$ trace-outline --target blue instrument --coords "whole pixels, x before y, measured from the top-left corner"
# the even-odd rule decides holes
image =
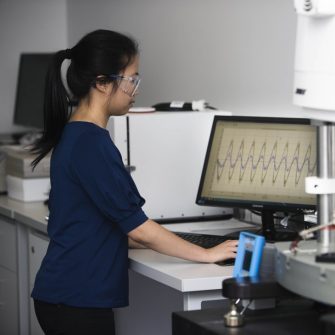
[[[240,234],[238,247],[236,259],[233,272],[233,277],[249,276],[251,277],[258,276],[261,262],[262,258],[263,250],[265,243],[265,237],[246,232],[241,232]]]

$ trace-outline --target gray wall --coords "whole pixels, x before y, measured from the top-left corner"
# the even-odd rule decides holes
[[[67,46],[67,23],[66,0],[0,0],[0,103],[0,133],[9,133],[15,131],[20,131],[24,129],[13,125],[13,118],[19,57],[21,52],[44,52],[53,51]]]
[[[74,44],[86,33],[94,29],[103,28],[112,29],[131,34],[140,42],[141,52],[141,65],[140,69],[143,79],[136,106],[147,106],[161,101],[205,99],[218,108],[246,113],[263,113],[271,115],[295,113],[296,108],[292,106],[291,92],[293,79],[294,44],[296,20],[292,0],[182,0],[50,0],[0,0],[0,96],[1,106],[0,133],[21,129],[12,125],[19,54],[25,52],[58,50]]]
[[[69,30],[69,44],[73,45],[82,35],[93,29],[106,28],[129,33],[139,40],[141,48],[141,72],[143,79],[136,105],[147,106],[161,101],[205,99],[215,106],[223,109],[246,113],[261,112],[268,114],[291,113],[296,109],[292,106],[291,88],[292,90],[296,16],[295,15],[292,0],[212,0],[208,1],[198,0],[95,0],[68,0]]]

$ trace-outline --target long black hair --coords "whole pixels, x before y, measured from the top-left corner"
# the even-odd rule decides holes
[[[130,64],[138,53],[138,45],[133,39],[117,32],[106,30],[96,30],[86,35],[71,49],[62,50],[55,53],[46,77],[44,108],[44,129],[41,137],[36,141],[31,150],[38,156],[32,163],[33,168],[56,146],[60,139],[64,127],[68,121],[71,114],[71,101],[75,100],[79,101],[88,95],[90,88],[95,85],[96,78],[100,75],[118,74]],[[66,59],[72,60],[67,70],[66,79],[70,92],[67,91],[62,81],[61,72],[62,63]],[[111,81],[114,79],[107,79]]]

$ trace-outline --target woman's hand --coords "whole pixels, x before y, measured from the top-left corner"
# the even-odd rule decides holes
[[[216,246],[206,250],[208,250],[208,251],[209,262],[213,262],[211,263],[222,261],[227,259],[236,258],[237,247],[238,245],[238,240],[228,240]]]

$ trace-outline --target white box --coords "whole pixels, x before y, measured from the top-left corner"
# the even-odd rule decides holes
[[[166,112],[144,113],[131,113],[126,116],[112,117],[107,127],[114,142],[121,152],[124,164],[134,167],[131,174],[141,195],[147,200],[143,209],[151,219],[172,219],[213,216],[232,213],[231,209],[216,207],[200,206],[195,203],[213,120],[215,115],[226,115],[231,113],[223,111],[205,111],[203,112]]]
[[[9,197],[14,199],[26,202],[39,201],[43,201],[48,199],[50,190],[50,178],[28,178],[26,179],[8,175],[6,177],[7,189]]]
[[[6,155],[6,174],[17,177],[22,178],[48,178],[50,175],[50,159],[51,155],[49,154],[43,158],[35,168],[33,171],[31,164],[36,158],[36,154],[32,154],[27,148],[20,146],[5,146],[1,149]]]

